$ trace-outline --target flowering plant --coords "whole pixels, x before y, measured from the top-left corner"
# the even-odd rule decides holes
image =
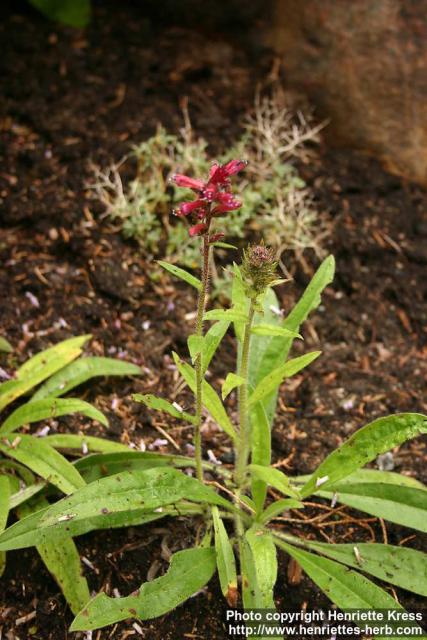
[[[277,548],[284,550],[340,609],[402,609],[396,599],[365,574],[418,594],[427,595],[426,581],[427,557],[420,552],[407,547],[359,542],[352,544],[330,544],[298,534],[298,526],[308,520],[298,517],[302,510],[319,504],[332,520],[345,505],[376,517],[426,532],[427,490],[419,481],[393,473],[362,468],[380,454],[427,430],[427,417],[413,412],[382,417],[358,430],[307,477],[289,477],[272,464],[271,434],[279,389],[284,380],[303,370],[321,354],[317,351],[289,358],[290,350],[309,314],[319,305],[323,289],[333,281],[334,257],[326,257],[296,305],[283,320],[273,288],[284,281],[277,278],[274,253],[262,244],[247,247],[241,266],[233,264],[233,287],[231,308],[206,310],[210,255],[218,233],[211,228],[216,218],[240,206],[231,192],[230,178],[244,168],[244,162],[234,160],[222,166],[214,165],[206,182],[180,175],[174,177],[175,183],[194,191],[195,200],[182,204],[176,214],[191,218],[190,234],[201,239],[202,279],[172,265],[163,266],[198,290],[196,330],[187,340],[191,364],[173,353],[176,367],[195,397],[195,412],[185,412],[176,404],[150,394],[133,396],[138,402],[194,426],[195,458],[130,451],[93,455],[78,460],[75,465],[87,484],[67,497],[15,523],[0,535],[0,551],[37,545],[60,536],[76,536],[94,529],[142,524],[167,517],[183,516],[198,524],[194,547],[173,553],[168,572],[125,597],[111,597],[103,592],[87,602],[72,624],[72,631],[96,629],[131,617],[143,620],[163,615],[203,588],[217,570],[223,594],[232,608],[242,604],[245,609],[275,609],[274,588],[278,573]],[[202,427],[205,410],[233,444],[235,462],[231,469],[203,458]],[[233,326],[238,345],[236,369],[225,376],[220,397],[205,376],[225,334]],[[223,404],[231,392],[238,394],[238,417],[235,424]],[[269,632],[250,629],[251,637],[273,637]],[[326,504],[306,501],[311,495],[326,500]],[[196,478],[184,472],[196,468]],[[205,322],[213,322],[205,333]]]

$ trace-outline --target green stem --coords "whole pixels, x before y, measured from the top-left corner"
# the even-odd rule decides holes
[[[194,439],[196,466],[196,475],[199,481],[203,482],[202,449],[201,429],[202,423],[202,389],[203,379],[202,362],[200,354],[195,361],[196,381],[195,417],[196,419]],[[203,319],[205,311],[207,293],[208,289],[209,275],[210,250],[208,232],[203,236],[202,259],[202,276],[201,280],[202,284],[199,294],[197,307],[196,328],[196,336],[203,336]]]
[[[255,310],[254,305],[254,300],[251,300],[248,315],[248,319],[244,329],[242,348],[241,362],[239,374],[245,381],[239,388],[239,433],[236,454],[235,480],[237,487],[236,497],[239,498],[245,483],[247,466],[250,448],[250,423],[248,413],[248,377],[249,357],[251,330]],[[238,538],[241,539],[244,534],[244,527],[242,519],[239,514],[236,514],[235,521],[235,529]]]
[[[248,412],[248,376],[249,358],[251,331],[255,310],[254,300],[251,300],[248,315],[248,319],[244,329],[244,333],[242,347],[241,364],[239,374],[245,381],[239,388],[239,437],[237,450],[235,479],[237,486],[241,489],[245,482],[246,476],[246,470],[248,462],[250,447],[250,422]]]

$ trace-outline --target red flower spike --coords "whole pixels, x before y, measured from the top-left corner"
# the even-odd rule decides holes
[[[196,191],[200,191],[204,188],[205,184],[202,180],[197,179],[186,176],[182,174],[175,174],[171,177],[171,181],[175,183],[179,187],[189,188]]]
[[[204,181],[181,174],[175,174],[171,179],[177,186],[191,189],[196,192],[195,200],[181,203],[174,214],[181,217],[191,216],[193,220],[201,221],[190,227],[189,232],[191,237],[204,235],[208,234],[212,217],[223,217],[227,212],[239,209],[242,205],[241,201],[235,198],[231,191],[231,184],[230,177],[244,169],[247,163],[241,160],[232,160],[222,166],[215,162],[210,168],[208,181]],[[223,237],[223,233],[212,236],[211,242]]]
[[[189,233],[190,237],[198,236],[202,235],[206,232],[208,228],[207,224],[203,223],[199,223],[195,225],[191,227],[190,226]]]

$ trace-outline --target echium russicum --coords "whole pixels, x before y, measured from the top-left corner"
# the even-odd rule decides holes
[[[239,209],[242,205],[241,201],[234,196],[231,190],[231,177],[245,168],[247,163],[242,160],[233,160],[223,165],[216,163],[212,164],[207,181],[180,174],[174,174],[170,179],[179,187],[191,189],[195,194],[195,198],[190,201],[183,202],[173,212],[176,216],[189,218],[192,223],[188,231],[191,237],[200,236],[202,240],[201,252],[202,256],[201,275],[201,285],[199,291],[196,320],[195,336],[203,337],[203,319],[205,311],[210,269],[210,250],[212,245],[224,237],[223,231],[212,233],[212,224],[215,219],[223,217],[229,212]],[[199,480],[203,480],[201,435],[202,413],[202,392],[203,374],[200,354],[195,361],[196,380],[195,423],[195,433],[194,437],[196,466],[196,473]]]

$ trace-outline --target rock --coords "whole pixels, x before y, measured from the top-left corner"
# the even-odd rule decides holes
[[[427,15],[425,3],[405,0],[356,0],[352,2],[338,2],[334,0],[275,0],[275,26],[268,36],[269,41],[282,57],[287,85],[306,94],[317,109],[317,116],[331,119],[325,133],[329,140],[340,145],[349,145],[372,153],[384,162],[389,170],[421,184],[427,184]]]

